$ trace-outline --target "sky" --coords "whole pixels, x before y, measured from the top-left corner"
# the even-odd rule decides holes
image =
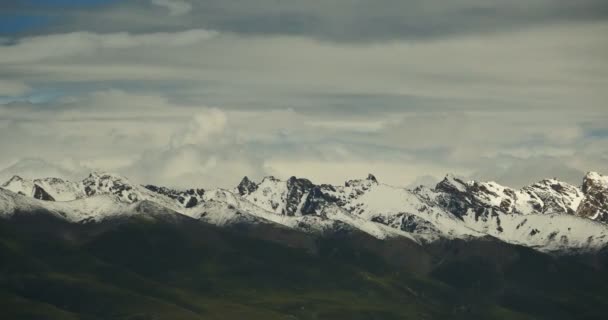
[[[257,180],[269,175],[285,179],[291,176],[306,177],[314,182],[338,184],[373,173],[383,183],[401,186],[437,181],[448,173],[479,180],[494,180],[517,188],[553,176],[578,185],[586,171],[608,172],[608,4],[605,0],[450,0],[336,0],[332,1],[234,0],[3,0],[0,5],[0,169],[0,179],[16,173],[27,176],[60,175],[69,178],[83,178],[92,169],[120,173],[137,182],[180,187],[233,187],[246,175]]]

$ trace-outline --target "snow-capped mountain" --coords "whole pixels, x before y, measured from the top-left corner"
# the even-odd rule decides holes
[[[75,182],[54,178],[28,180],[15,176],[0,186],[0,215],[7,216],[35,211],[44,211],[76,223],[99,221],[115,217],[163,212],[180,215],[221,226],[252,223],[265,223],[306,232],[326,233],[342,230],[359,230],[380,239],[392,237],[405,237],[424,245],[441,239],[469,239],[490,236],[509,243],[527,246],[543,251],[598,250],[608,243],[608,187],[608,178],[593,172],[586,174],[581,188],[553,179],[547,179],[518,190],[490,182],[465,181],[452,175],[447,176],[433,188],[421,186],[413,190],[381,184],[371,173],[366,179],[350,180],[339,186],[315,184],[309,180],[293,177],[286,180],[268,177],[257,183],[245,177],[234,190],[217,189],[213,190],[194,189],[178,190],[150,185],[138,185],[119,175],[94,172],[81,181]]]

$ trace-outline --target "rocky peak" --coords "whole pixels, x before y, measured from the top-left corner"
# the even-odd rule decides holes
[[[16,175],[4,183],[1,187],[7,190],[9,190],[15,193],[28,196],[32,196],[34,191],[34,187],[35,185],[33,181],[21,178],[21,177]]]
[[[287,180],[287,183],[288,189],[293,187],[305,189],[309,189],[313,187],[314,185],[310,180],[302,178],[296,178],[294,175]]]
[[[205,190],[203,189],[196,189],[178,190],[165,187],[159,187],[152,185],[145,185],[144,188],[154,192],[168,197],[172,199],[177,201],[182,207],[189,208],[193,207],[197,205],[202,201]]]
[[[589,172],[584,178],[582,188],[585,197],[578,208],[577,215],[605,222],[608,222],[608,176],[604,176],[596,172]]]
[[[49,178],[36,179],[33,181],[38,182],[43,182],[51,184],[61,184],[68,183],[68,181],[60,178],[52,177],[47,177]]]
[[[41,179],[34,180],[34,181],[21,178],[20,176],[15,175],[1,186],[1,187],[19,194],[32,197],[36,199],[48,201],[56,201],[42,186],[37,183]]]
[[[273,176],[267,176],[262,179],[262,182],[267,182],[265,181],[272,182],[280,182],[280,179],[277,178]]]
[[[560,213],[575,214],[577,208],[583,197],[580,189],[567,183],[554,179],[545,179],[524,188],[521,191],[531,195],[531,201],[535,203],[536,210],[540,213]]]
[[[466,193],[469,187],[467,183],[463,180],[449,173],[443,180],[436,185],[435,190],[450,193],[454,192],[455,193]]]
[[[255,182],[251,181],[246,175],[241,181],[237,187],[238,193],[242,196],[248,195],[249,194],[257,190],[258,186]]]
[[[608,176],[604,176],[596,172],[588,172],[583,180],[582,190],[585,194],[593,190],[608,189]]]
[[[367,177],[366,179],[359,179],[349,180],[345,182],[344,186],[347,187],[360,187],[367,188],[373,185],[377,185],[379,183],[374,175],[370,173]]]
[[[372,182],[374,183],[378,183],[378,181],[374,175],[370,173],[371,174],[368,174],[367,180]]]
[[[92,196],[98,194],[112,194],[117,196],[124,201],[132,203],[140,200],[134,189],[134,186],[125,178],[115,174],[100,172],[92,172],[89,176],[82,181],[83,186],[86,196]]]
[[[314,185],[310,180],[301,178],[300,179],[293,176],[288,179],[286,183],[287,187],[287,191],[285,197],[285,206],[283,214],[290,216],[296,215],[301,202],[305,200],[304,196],[310,192]]]
[[[13,175],[11,178],[4,183],[3,182],[2,186],[6,186],[14,182],[21,182],[25,180],[21,177],[17,175]]]

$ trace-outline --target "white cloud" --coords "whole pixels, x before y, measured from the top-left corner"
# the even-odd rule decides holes
[[[209,39],[217,35],[213,31],[198,29],[170,33],[164,32],[144,34],[132,34],[125,32],[105,34],[99,34],[87,32],[78,32],[21,38],[16,44],[0,46],[0,65],[7,65],[31,62],[82,55],[93,55],[100,54],[107,50],[127,49],[139,47],[144,52],[155,47],[169,48],[193,45]]]
[[[222,133],[223,133],[226,127],[227,119],[225,113],[218,109],[212,109],[214,108],[201,111],[193,116],[192,120],[185,126],[171,137],[171,147],[176,148],[187,145],[200,145],[210,142],[210,139],[216,139],[214,142],[217,143],[217,136]]]
[[[189,2],[178,0],[150,0],[155,5],[166,8],[171,16],[178,16],[183,15],[188,13],[192,11],[192,6]]]
[[[306,123],[308,125],[313,127],[334,130],[341,131],[345,130],[357,132],[377,132],[385,128],[387,122],[381,121],[349,121],[339,120],[335,121],[319,120],[314,120]]]
[[[308,176],[316,181],[339,183],[348,178],[374,172],[385,182],[403,185],[424,174],[440,177],[449,172],[466,175],[495,163],[514,168],[517,163],[548,157],[576,170],[608,171],[606,138],[588,138],[586,128],[605,129],[607,88],[604,35],[608,27],[605,23],[561,25],[501,34],[484,34],[416,42],[395,41],[370,44],[346,44],[316,41],[306,37],[242,36],[198,30],[168,33],[131,34],[127,33],[99,34],[84,32],[23,38],[0,46],[0,69],[11,78],[0,89],[17,95],[28,86],[54,89],[70,96],[47,104],[0,106],[0,163],[19,157],[40,155],[59,160],[67,154],[89,165],[125,170],[124,174],[150,182],[189,185],[232,185],[240,176],[272,173],[286,178],[291,175]],[[533,176],[534,166],[520,166],[525,173],[514,175],[518,183]],[[126,170],[140,163],[145,170]],[[103,86],[117,89],[86,91]]]

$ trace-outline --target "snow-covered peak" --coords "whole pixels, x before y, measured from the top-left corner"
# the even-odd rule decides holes
[[[77,182],[74,182],[58,178],[45,178],[34,180],[34,183],[44,189],[48,194],[52,196],[55,201],[70,201],[78,199],[85,197],[85,193],[81,183]]]
[[[0,186],[3,188],[10,191],[28,196],[33,196],[34,183],[32,180],[24,179],[17,175],[16,174]]]
[[[518,190],[503,186],[493,181],[487,182],[470,181],[466,182],[449,174],[445,179],[438,184],[435,189],[436,195],[432,197],[427,190],[425,197],[436,199],[437,203],[459,217],[463,217],[473,212],[476,217],[492,215],[500,212],[506,214],[514,213],[519,214],[575,214],[576,210],[584,196],[582,192],[576,187],[554,179],[546,179]],[[419,193],[424,190],[415,190]]]
[[[138,201],[140,198],[136,188],[126,178],[116,174],[101,172],[92,172],[89,176],[82,181],[84,189],[87,196],[91,196],[97,194],[113,194],[118,196],[123,201],[131,203]]]
[[[301,206],[302,201],[313,186],[312,182],[306,179],[301,179],[294,177],[290,177],[287,181],[283,181],[271,176],[264,178],[259,184],[255,184],[246,177],[237,188],[239,194],[249,201],[265,210],[279,214],[291,216],[302,215]]]
[[[201,188],[196,189],[178,190],[165,187],[159,187],[152,185],[145,185],[144,188],[161,195],[165,196],[174,200],[178,202],[182,207],[187,208],[191,208],[199,204],[203,201],[203,197],[205,190]]]
[[[125,181],[129,182],[127,178],[118,174],[109,172],[101,171],[92,171],[85,180],[94,180],[115,181]]]
[[[578,207],[584,196],[580,189],[565,182],[560,181],[556,179],[544,179],[530,186],[525,187],[521,190],[532,195],[540,213],[561,213],[574,214]]]
[[[54,201],[56,199],[51,195],[43,188],[38,184],[38,180],[33,180],[24,179],[20,177],[15,175],[8,181],[1,186],[1,188],[15,192],[15,193],[42,200],[50,201]]]

